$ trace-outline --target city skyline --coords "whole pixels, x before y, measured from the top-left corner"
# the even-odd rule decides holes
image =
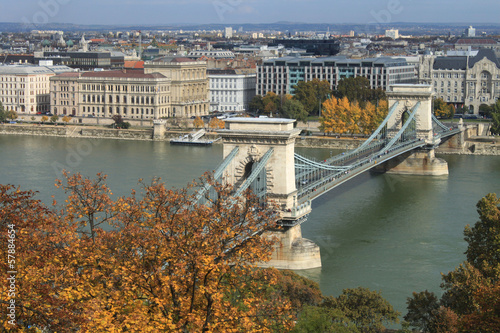
[[[0,0],[0,22],[16,22],[28,24],[59,23],[119,25],[196,24],[221,24],[270,23],[283,21],[304,23],[359,24],[387,24],[401,22],[430,23],[461,23],[465,26],[476,23],[498,23],[496,13],[500,12],[500,3],[487,0],[480,0],[473,2],[443,0],[438,2],[429,0],[371,0],[341,1],[334,2],[325,0],[245,0],[185,0],[181,2],[170,0],[148,0],[144,1],[130,0],[125,2],[116,0],[90,0],[86,1],[66,0],[27,0],[22,2],[11,2],[7,4],[6,0]]]

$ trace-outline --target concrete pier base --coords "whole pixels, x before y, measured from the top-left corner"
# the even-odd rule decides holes
[[[448,175],[448,166],[446,161],[436,157],[433,149],[431,150],[419,150],[401,155],[383,164],[379,167],[377,167],[375,171],[394,174],[415,175],[428,175],[435,176]]]
[[[310,240],[303,238],[302,237],[300,224],[283,231],[268,232],[265,236],[272,237],[277,237],[280,241],[273,251],[272,258],[270,261],[259,265],[261,267],[273,267],[279,269],[302,270],[322,267],[321,266],[320,247]]]

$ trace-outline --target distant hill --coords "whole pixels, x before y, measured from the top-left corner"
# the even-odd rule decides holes
[[[32,30],[60,30],[69,32],[84,31],[95,31],[100,32],[104,31],[151,30],[223,30],[226,26],[231,26],[236,29],[242,27],[244,31],[272,31],[274,30],[293,33],[297,31],[308,31],[325,32],[328,30],[333,34],[342,34],[347,33],[352,30],[358,33],[382,33],[387,29],[399,29],[401,34],[425,35],[460,34],[468,25],[461,23],[418,23],[396,22],[388,24],[345,24],[323,23],[280,22],[260,24],[241,23],[223,24],[173,24],[151,25],[88,25],[65,23],[28,24],[8,22],[0,22],[0,32],[28,32]],[[494,23],[478,23],[473,25],[478,34],[485,32],[489,35],[494,34],[500,35],[500,24]]]

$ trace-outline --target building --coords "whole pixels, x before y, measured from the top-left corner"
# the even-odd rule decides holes
[[[419,82],[433,85],[435,96],[440,98],[449,103],[453,103],[456,107],[464,105],[469,106],[469,112],[479,114],[479,106],[482,104],[493,104],[500,96],[500,62],[496,56],[494,51],[490,49],[482,49],[474,56],[433,56],[429,55],[421,58],[419,68]]]
[[[476,37],[476,31],[474,27],[470,26],[469,27],[465,29],[464,34],[465,37]]]
[[[281,45],[287,49],[301,49],[306,51],[309,55],[320,56],[332,56],[337,55],[340,51],[340,41],[333,39],[314,39],[292,38],[287,39],[277,39],[272,43],[268,45],[271,47],[275,47]]]
[[[124,59],[123,55],[112,56],[111,52],[44,52],[42,54],[35,55],[35,62],[41,59],[47,59],[57,61],[61,59],[66,59],[61,64],[65,65],[69,67],[84,70],[93,70],[97,68],[102,69],[109,69],[113,67],[123,67],[124,63]]]
[[[20,115],[27,114],[31,114],[44,113],[50,111],[50,78],[59,73],[73,71],[71,68],[64,66],[46,66],[24,65],[6,65],[0,67],[0,99],[5,110],[12,110],[16,112]]]
[[[201,116],[209,113],[209,90],[207,74],[207,63],[204,61],[198,61],[187,58],[179,57],[161,57],[144,64],[144,73],[148,74],[155,73],[159,73],[171,79],[171,100],[172,112],[170,116],[175,117],[186,117]]]
[[[237,112],[248,110],[249,103],[256,93],[256,74],[255,69],[228,69],[224,70],[216,69],[210,69],[208,72],[210,91],[210,112],[219,111],[226,112],[230,111]]]
[[[224,37],[228,39],[232,38],[233,36],[233,31],[232,27],[225,27],[224,32]]]
[[[399,38],[399,30],[395,29],[388,29],[390,30],[385,30],[385,37],[387,37],[391,38],[395,40]]]
[[[467,51],[468,50],[491,49],[500,54],[500,44],[496,40],[489,38],[461,38],[456,41],[455,46],[455,50]]]
[[[329,81],[332,90],[335,90],[340,80],[344,78],[362,76],[369,79],[371,88],[381,88],[385,90],[392,84],[403,83],[414,83],[417,78],[415,72],[415,67],[407,62],[404,58],[392,58],[386,57],[378,58],[356,59],[351,59],[341,56],[335,57],[309,58],[291,57],[287,57],[268,60],[263,62],[263,64],[257,67],[257,94],[264,95],[268,92],[273,92],[277,94],[293,94],[293,87],[300,81],[310,81],[314,79],[325,80]]]
[[[194,50],[196,51],[191,51],[187,56],[188,58],[197,59],[204,57],[208,58],[217,59],[234,59],[236,55],[232,52],[228,50]]]
[[[172,116],[171,107],[171,88],[170,79],[159,73],[144,73],[144,70],[115,70],[107,71],[63,73],[50,78],[51,110],[56,115],[69,115],[83,117],[94,117],[109,118],[116,114],[128,119],[157,119]]]

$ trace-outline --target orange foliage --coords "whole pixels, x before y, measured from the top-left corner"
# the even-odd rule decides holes
[[[219,196],[208,205],[199,205],[195,199],[195,183],[182,190],[169,190],[157,178],[150,184],[143,184],[142,194],[114,199],[105,182],[106,176],[98,174],[95,180],[65,173],[66,180],[57,182],[56,186],[65,190],[69,196],[63,205],[49,208],[33,198],[33,192],[23,192],[11,186],[0,185],[0,249],[3,258],[7,258],[7,226],[14,223],[17,234],[17,262],[16,327],[6,322],[7,283],[0,284],[2,326],[6,331],[24,332],[30,326],[51,331],[112,332],[132,331],[149,332],[248,332],[252,331],[269,332],[280,326],[284,332],[293,326],[290,303],[278,293],[273,294],[269,287],[278,282],[275,270],[266,272],[255,268],[255,264],[269,259],[274,241],[260,234],[265,230],[274,226],[276,218],[272,206],[262,206],[250,193],[241,199],[233,198],[231,187],[215,184],[208,175],[202,180],[213,185]],[[0,263],[2,281],[6,281],[7,264],[4,259]]]

